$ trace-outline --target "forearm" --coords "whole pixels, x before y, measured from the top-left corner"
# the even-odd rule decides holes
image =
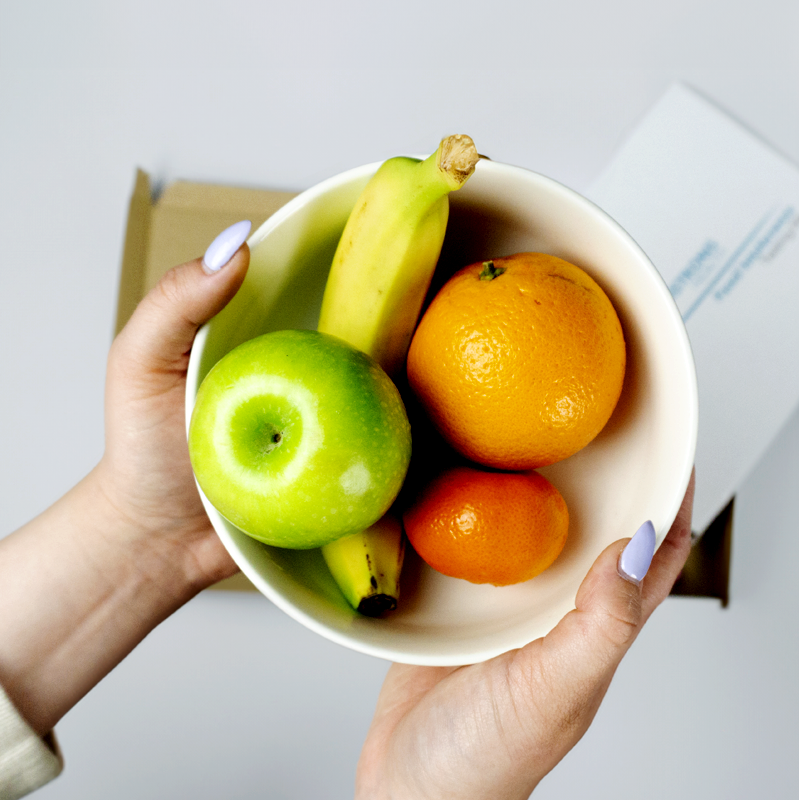
[[[41,515],[0,542],[0,682],[8,695],[36,731],[44,734],[155,627],[201,588],[190,580],[174,546],[145,537],[107,502],[93,473]]]

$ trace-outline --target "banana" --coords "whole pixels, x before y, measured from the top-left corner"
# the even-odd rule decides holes
[[[400,157],[385,161],[365,187],[349,217],[334,256],[322,303],[318,329],[340,337],[372,356],[393,377],[402,369],[413,332],[440,253],[446,231],[449,209],[448,194],[461,187],[472,173],[479,157],[470,136],[455,135],[443,139],[436,152],[425,160]]]
[[[442,140],[436,152],[425,160],[402,157],[392,158],[383,163],[364,188],[349,217],[333,259],[323,299],[317,330],[340,337],[373,357],[391,377],[396,377],[404,366],[409,345],[442,248],[449,214],[449,193],[460,188],[472,174],[479,157],[471,137],[456,134]],[[396,606],[404,551],[404,539],[400,522],[390,512],[370,528],[323,547],[322,554],[342,592],[354,609],[373,617]]]
[[[396,517],[387,514],[363,532],[349,535],[322,548],[324,558],[330,571],[348,602],[359,612],[367,616],[376,616],[396,608],[399,595],[399,578],[404,557],[405,541],[401,524]]]

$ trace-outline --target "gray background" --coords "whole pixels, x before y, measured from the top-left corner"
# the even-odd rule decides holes
[[[341,170],[403,152],[430,152],[443,134],[467,131],[492,158],[532,168],[579,190],[588,187],[629,131],[676,78],[696,86],[794,160],[799,161],[797,5],[791,2],[584,0],[550,3],[405,2],[402,7],[344,0],[336,4],[147,0],[131,3],[0,0],[0,255],[2,262],[0,433],[0,534],[12,531],[52,502],[95,464],[103,448],[102,412],[105,359],[111,336],[127,205],[137,165],[162,182],[177,178],[299,191]],[[43,798],[351,798],[355,764],[387,665],[312,635],[257,595],[205,593],[161,626],[57,727],[67,764],[65,774],[39,794]],[[535,793],[540,798],[713,798],[788,797],[797,783],[797,636],[793,610],[799,545],[794,518],[799,473],[799,416],[795,416],[738,493],[730,607],[723,611],[715,601],[672,598],[657,612],[623,664],[591,731]]]

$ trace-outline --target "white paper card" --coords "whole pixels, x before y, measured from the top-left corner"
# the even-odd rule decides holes
[[[633,132],[605,171],[584,194],[615,218],[647,253],[670,288],[685,321],[696,361],[700,404],[694,530],[703,531],[735,493],[799,403],[799,169],[740,124],[688,87],[677,83],[669,91]]]

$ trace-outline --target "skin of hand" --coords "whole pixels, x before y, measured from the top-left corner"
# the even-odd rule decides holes
[[[483,663],[455,668],[421,667],[395,664],[390,667],[379,697],[376,712],[359,761],[356,779],[356,797],[372,800],[426,800],[520,800],[528,798],[542,778],[573,748],[591,724],[619,663],[656,607],[667,597],[690,552],[694,475],[674,524],[654,556],[644,579],[637,584],[620,576],[618,562],[628,539],[611,544],[597,559],[578,591],[575,608],[549,634],[523,647]]]
[[[186,375],[192,344],[199,327],[222,309],[234,295],[245,276],[250,254],[245,244],[222,270],[209,276],[198,261],[171,270],[137,308],[130,321],[113,342],[108,362],[105,409],[106,449],[97,470],[97,480],[107,498],[120,514],[134,523],[133,536],[151,548],[156,541],[173,559],[176,550],[191,581],[201,589],[238,571],[211,526],[197,492],[188,453],[185,410]]]
[[[185,416],[185,386],[189,355],[197,329],[229,303],[244,279],[249,262],[248,245],[234,241],[232,257],[218,271],[210,273],[201,258],[173,269],[148,293],[111,346],[107,367],[106,396],[106,446],[101,461],[85,479],[37,518],[0,541],[0,608],[15,611],[0,614],[0,685],[36,732],[44,734],[87,692],[124,658],[153,628],[201,590],[238,570],[213,530],[199,498],[188,455]]]

